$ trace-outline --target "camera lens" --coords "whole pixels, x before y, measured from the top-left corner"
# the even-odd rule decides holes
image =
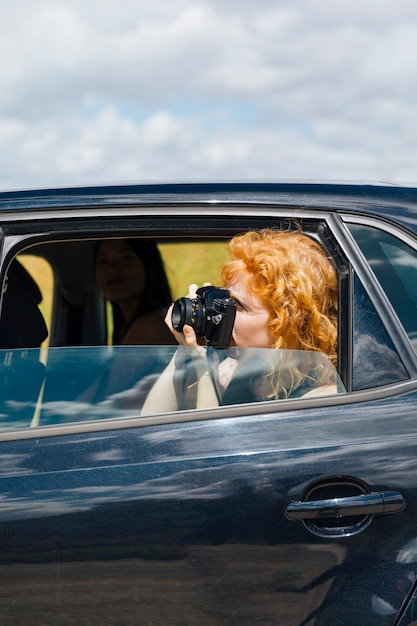
[[[172,327],[179,332],[182,332],[184,325],[189,325],[193,327],[197,335],[200,335],[204,320],[204,310],[205,308],[201,298],[191,299],[183,297],[174,302],[172,313]]]

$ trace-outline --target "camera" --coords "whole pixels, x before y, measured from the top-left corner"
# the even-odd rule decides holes
[[[204,338],[209,346],[223,349],[229,347],[237,308],[230,296],[229,290],[212,286],[197,288],[196,297],[192,299],[184,297],[180,298],[174,302],[172,313],[172,325],[175,330],[182,332],[184,325],[192,326],[197,336]]]

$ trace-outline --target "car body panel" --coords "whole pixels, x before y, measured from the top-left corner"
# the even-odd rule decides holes
[[[404,412],[402,396],[397,399],[401,420],[393,403],[385,401],[350,407],[348,420],[345,406],[332,407],[329,424],[329,409],[319,408],[300,418],[297,412],[199,422],[125,428],[81,435],[51,436],[1,443],[0,459],[3,506],[0,511],[2,526],[2,614],[12,620],[24,619],[28,598],[23,594],[21,604],[11,591],[29,582],[9,581],[8,570],[20,571],[23,564],[32,577],[32,610],[43,608],[61,624],[83,608],[81,597],[86,593],[97,623],[120,619],[120,602],[123,598],[131,622],[145,614],[149,623],[164,623],[163,606],[181,623],[261,623],[292,624],[309,623],[336,624],[366,617],[366,624],[389,624],[413,582],[409,567],[397,561],[404,547],[415,539],[415,507],[410,496],[415,484],[416,438],[413,434],[415,392],[406,395],[410,412]],[[288,520],[284,511],[289,502],[300,499],[308,482],[337,474],[364,481],[375,491],[400,490],[408,503],[403,512],[375,517],[366,529],[354,536],[320,538],[312,534],[302,523]],[[130,604],[123,593],[110,605],[100,595],[111,587],[131,589]],[[372,611],[373,597],[379,597],[393,607],[386,617]],[[43,612],[33,614],[33,623],[42,623]],[[161,590],[166,600],[160,604]]]

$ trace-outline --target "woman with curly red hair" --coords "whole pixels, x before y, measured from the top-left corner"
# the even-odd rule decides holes
[[[337,280],[334,265],[326,256],[322,247],[310,237],[298,232],[266,229],[259,231],[250,231],[231,239],[228,248],[231,259],[222,269],[222,280],[231,293],[231,297],[236,301],[235,290],[248,294],[258,301],[268,314],[266,325],[270,340],[269,347],[290,349],[319,351],[328,354],[332,360],[336,360],[337,328]],[[238,333],[239,321],[239,307],[234,331],[239,346],[240,340]],[[252,345],[251,337],[245,334],[242,345],[248,346]],[[246,312],[243,308],[243,317]]]
[[[195,392],[191,405],[188,401],[183,408],[200,408],[232,403],[295,397],[311,393],[336,393],[335,371],[331,364],[336,362],[337,342],[337,304],[338,288],[335,267],[322,248],[314,239],[298,231],[285,231],[266,229],[237,235],[230,240],[228,247],[230,259],[222,268],[221,278],[236,306],[236,314],[227,358],[221,359],[214,380],[213,373],[209,366],[206,348],[200,346],[193,328],[185,325],[181,333],[173,329],[171,320],[172,306],[165,320],[179,344],[190,348],[189,352],[196,375]],[[184,395],[184,388],[179,392],[178,385],[184,366],[184,352],[179,351],[153,388],[143,408],[143,414],[179,409],[179,395]],[[259,350],[246,353],[239,348],[274,349],[265,351]],[[194,299],[196,285],[191,285],[189,297]],[[318,358],[322,352],[327,358]]]

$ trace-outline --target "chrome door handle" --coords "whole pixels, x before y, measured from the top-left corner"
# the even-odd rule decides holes
[[[391,491],[386,492],[374,492],[347,497],[320,500],[292,502],[287,505],[286,510],[287,517],[292,520],[301,520],[331,518],[338,518],[362,515],[386,514],[391,513],[398,512],[404,509],[405,503],[403,496],[399,492]]]

